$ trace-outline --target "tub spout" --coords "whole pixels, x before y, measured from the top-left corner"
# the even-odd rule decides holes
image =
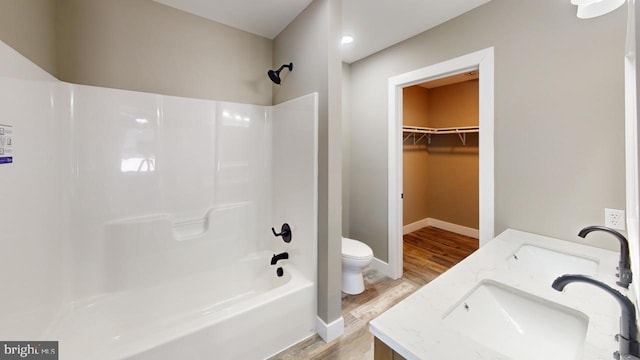
[[[287,259],[289,258],[289,254],[286,252],[281,253],[276,255],[276,254],[273,255],[271,261],[271,265],[273,265],[277,264],[277,262],[281,260]]]
[[[613,354],[616,359],[630,359],[640,356],[640,345],[638,342],[638,331],[636,321],[636,310],[632,301],[618,291],[605,284],[590,277],[582,275],[564,275],[559,277],[553,282],[552,287],[558,291],[562,291],[567,284],[574,282],[581,282],[593,285],[603,290],[611,295],[617,300],[621,307],[620,328],[620,333],[615,337],[619,344],[619,351]]]
[[[617,275],[619,279],[616,284],[627,289],[632,281],[632,273],[630,265],[629,247],[628,240],[623,235],[616,231],[607,227],[601,226],[589,226],[584,228],[579,232],[578,236],[585,238],[588,233],[595,231],[600,231],[608,233],[616,237],[620,244],[620,256],[618,268],[619,273]]]

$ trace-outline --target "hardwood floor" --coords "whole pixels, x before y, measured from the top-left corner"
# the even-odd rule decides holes
[[[412,282],[420,286],[425,285],[439,275],[461,261],[473,252],[478,249],[478,240],[476,239],[432,227],[426,227],[403,236],[403,252],[404,254],[403,277]]]
[[[432,227],[427,227],[403,236],[404,265],[402,278],[393,280],[370,269],[365,270],[364,275],[366,288],[362,294],[354,296],[342,295],[342,313],[345,325],[344,336],[326,344],[319,336],[315,335],[272,357],[271,360],[281,359],[286,360],[310,359],[353,360],[373,360],[373,337],[368,330],[368,322],[444,272],[478,249],[478,240]]]

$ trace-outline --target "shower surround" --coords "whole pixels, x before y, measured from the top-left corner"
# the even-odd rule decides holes
[[[209,357],[243,359],[265,358],[315,333],[316,305],[317,151],[317,93],[272,107],[193,99],[61,83],[6,46],[0,43],[0,103],[6,116],[0,122],[13,128],[13,164],[0,164],[0,223],[3,233],[2,283],[16,292],[0,300],[0,340],[59,340],[60,359],[161,359]],[[286,222],[292,226],[292,243],[285,243],[270,232]],[[271,255],[287,251],[290,258],[270,266]],[[284,269],[282,277],[276,274],[277,266]]]

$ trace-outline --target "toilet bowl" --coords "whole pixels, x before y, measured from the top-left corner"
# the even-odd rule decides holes
[[[371,248],[365,244],[359,241],[347,238],[342,238],[342,292],[352,295],[361,294],[364,290],[364,283],[362,271],[364,267],[370,264],[373,258],[373,252]]]

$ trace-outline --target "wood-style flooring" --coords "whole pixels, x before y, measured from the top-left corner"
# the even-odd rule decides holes
[[[368,322],[444,272],[478,249],[478,240],[432,227],[426,227],[403,236],[403,246],[404,258],[402,279],[393,280],[370,269],[365,270],[364,275],[366,288],[362,294],[353,296],[342,294],[342,311],[345,327],[345,335],[329,343],[325,343],[317,334],[274,356],[269,360],[318,360],[322,359],[341,360],[373,360],[373,337],[368,330]]]

